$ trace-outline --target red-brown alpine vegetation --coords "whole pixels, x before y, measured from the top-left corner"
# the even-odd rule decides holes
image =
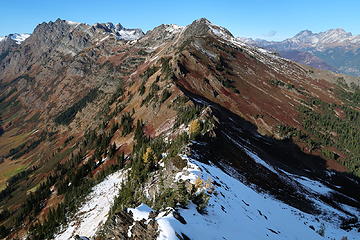
[[[139,29],[129,29],[111,23],[90,25],[61,20],[41,24],[21,43],[7,37],[0,42],[0,238],[11,239],[246,239],[360,239],[360,184],[360,91],[357,78],[311,67],[285,59],[270,51],[250,45],[234,37],[229,31],[202,18],[184,27],[164,24],[144,33]]]

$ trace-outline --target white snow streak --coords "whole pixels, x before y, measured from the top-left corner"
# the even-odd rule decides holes
[[[121,186],[121,182],[126,178],[126,172],[122,170],[114,173],[105,178],[103,181],[94,187],[84,203],[77,212],[75,216],[71,222],[66,227],[63,227],[64,231],[55,236],[55,240],[64,240],[71,239],[76,235],[84,236],[89,237],[93,237],[98,229],[106,220],[111,207],[119,191],[119,187]]]

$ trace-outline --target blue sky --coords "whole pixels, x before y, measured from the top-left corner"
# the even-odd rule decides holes
[[[119,22],[124,26],[130,28],[142,28],[145,32],[163,23],[173,23],[181,25],[186,25],[199,18],[205,17],[214,23],[228,28],[236,36],[242,36],[275,40],[281,40],[294,35],[305,28],[315,32],[324,31],[331,28],[342,28],[355,34],[360,34],[360,1],[356,0],[300,0],[227,0],[197,0],[180,0],[176,1],[164,0],[143,1],[133,0],[124,1],[118,0],[15,0],[2,0],[0,4],[1,8],[0,21],[0,36],[15,32],[22,33],[31,33],[37,24],[43,22],[54,21],[58,18],[91,24],[98,22]]]

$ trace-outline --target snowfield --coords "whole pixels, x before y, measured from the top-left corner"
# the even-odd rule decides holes
[[[8,38],[14,39],[13,40],[17,43],[15,44],[20,44],[29,37],[30,37],[30,34],[20,34],[14,33],[16,34],[10,34],[7,36],[0,36],[0,41],[2,41]]]
[[[85,236],[90,238],[94,236],[96,232],[103,223],[107,220],[108,214],[113,204],[114,200],[118,193],[122,182],[126,179],[126,171],[121,170],[112,174],[107,177],[100,183],[94,187],[93,187],[92,191],[86,199],[84,204],[80,208],[75,215],[72,220],[67,226],[63,226],[62,231],[56,235],[54,239],[59,240],[65,240],[72,239],[76,235]]]
[[[178,210],[181,216],[185,219],[187,223],[183,224],[174,217],[173,212],[168,209],[160,213],[156,219],[159,225],[159,240],[178,240],[177,234],[184,234],[191,239],[225,239],[229,240],[234,239],[250,240],[257,239],[300,240],[334,239],[339,240],[345,236],[350,240],[360,239],[360,233],[355,230],[347,232],[339,228],[339,223],[330,219],[322,219],[321,216],[315,216],[302,212],[297,209],[287,205],[267,195],[259,193],[232,177],[228,175],[218,168],[214,166],[210,166],[199,162],[186,156],[181,156],[189,161],[189,165],[181,172],[176,175],[176,181],[183,180],[187,180],[194,182],[196,178],[200,177],[204,180],[211,179],[216,181],[221,186],[217,186],[212,194],[207,207],[207,214],[200,214],[193,203],[189,204],[188,209],[182,209]],[[135,219],[146,219],[151,209],[147,206],[143,204],[132,210]],[[333,212],[340,215],[343,214],[327,205],[319,203],[319,207],[324,211],[328,213]],[[349,207],[348,209],[357,215],[356,210]],[[323,232],[323,236],[319,235]]]
[[[180,156],[188,162],[187,167],[174,175],[174,181],[188,181],[194,185],[199,177],[207,182],[212,182],[211,187],[204,185],[198,189],[198,193],[204,190],[210,196],[205,215],[199,213],[194,203],[190,202],[186,209],[176,209],[168,208],[158,213],[155,218],[159,227],[158,240],[179,240],[178,236],[186,236],[193,240],[199,239],[256,240],[270,239],[275,240],[319,240],[323,239],[340,240],[345,236],[349,240],[360,240],[360,233],[355,229],[348,232],[340,228],[339,216],[347,217],[345,214],[330,206],[311,195],[306,195],[313,200],[321,214],[313,215],[305,213],[278,200],[267,194],[257,192],[253,187],[245,185],[239,180],[229,175],[214,165],[208,165],[198,161],[192,157],[185,155]],[[108,176],[105,180],[94,187],[87,200],[76,214],[74,218],[63,231],[54,238],[61,240],[72,239],[76,234],[92,238],[106,220],[110,209],[117,194],[121,183],[125,178],[126,172],[120,171]],[[300,185],[312,193],[327,194],[333,190],[328,188],[320,182],[295,175],[289,173],[290,177]],[[135,221],[146,220],[145,225],[150,221],[149,214],[153,210],[144,203],[135,208],[128,208],[127,211],[132,213]],[[356,216],[360,216],[358,210],[349,206],[343,205],[342,207]],[[257,163],[268,166],[263,160],[249,151],[248,153]],[[180,222],[178,217],[174,217],[175,211],[186,220],[185,224]],[[235,177],[237,172],[229,166],[224,166]],[[128,237],[131,237],[134,223],[128,230]]]
[[[116,37],[120,40],[128,40],[126,41],[132,40],[136,40],[142,37],[143,35],[143,33],[138,30],[132,29],[134,30],[127,29],[124,29],[117,31],[118,35]]]

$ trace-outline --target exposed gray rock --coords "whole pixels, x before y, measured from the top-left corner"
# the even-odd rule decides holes
[[[146,223],[145,220],[137,221],[134,222],[131,212],[122,211],[117,213],[105,224],[104,229],[101,231],[100,235],[104,237],[105,239],[124,240],[130,239],[135,240],[140,240],[145,239],[147,240],[156,239],[158,235],[158,225],[154,218],[158,214],[149,215],[149,219]]]

